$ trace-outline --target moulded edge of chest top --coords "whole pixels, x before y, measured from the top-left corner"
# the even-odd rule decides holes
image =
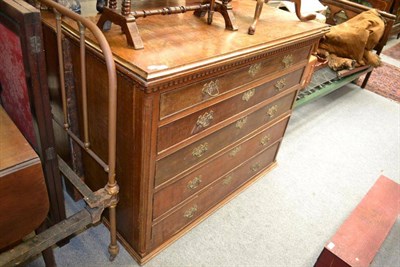
[[[217,66],[194,73],[193,74],[193,70],[190,74],[183,74],[179,77],[174,79],[170,79],[166,82],[162,81],[165,77],[153,82],[153,86],[150,81],[148,86],[140,86],[139,88],[147,93],[154,93],[160,91],[169,90],[184,86],[220,75],[230,71],[231,70],[239,67],[248,66],[255,63],[265,59],[265,58],[299,48],[308,46],[312,44],[316,43],[317,39],[313,38],[315,39],[308,40],[291,45],[286,46],[264,52],[259,53],[248,57],[243,56],[240,60],[232,61],[226,63],[222,63]]]

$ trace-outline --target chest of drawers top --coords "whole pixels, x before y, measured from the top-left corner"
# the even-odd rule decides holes
[[[135,50],[127,45],[126,39],[119,26],[111,27],[110,31],[104,32],[112,50],[118,65],[124,69],[127,74],[136,79],[146,88],[151,87],[152,91],[171,86],[164,83],[174,77],[180,77],[191,74],[194,70],[207,69],[206,76],[213,72],[230,71],[231,68],[237,68],[243,65],[249,64],[251,60],[257,60],[269,53],[275,53],[281,49],[286,49],[291,45],[298,45],[303,42],[317,38],[327,31],[326,25],[312,21],[300,23],[295,15],[269,6],[265,6],[259,21],[255,35],[248,35],[247,30],[252,21],[256,3],[252,1],[241,1],[233,0],[232,5],[239,31],[226,30],[224,21],[220,13],[215,13],[212,25],[208,25],[205,18],[196,18],[191,11],[183,14],[164,16],[153,16],[137,19],[137,25],[145,48],[141,50]],[[140,10],[153,7],[147,7],[145,2],[133,3],[132,9]],[[168,1],[168,5],[173,6],[185,5],[185,1]],[[92,17],[93,21],[97,21],[99,16]],[[197,79],[190,76],[186,79]],[[77,27],[72,22],[71,27]],[[82,10],[83,16],[86,10]],[[211,65],[216,69],[210,69]],[[162,2],[157,4],[162,6]]]

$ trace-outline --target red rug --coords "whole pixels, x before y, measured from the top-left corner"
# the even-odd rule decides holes
[[[400,69],[395,66],[385,63],[383,63],[381,67],[375,68],[372,73],[365,89],[373,92],[390,99],[400,102]],[[364,79],[364,76],[362,76],[358,79],[357,84],[360,85]]]
[[[397,60],[400,60],[400,41],[399,43],[388,49],[383,51],[382,53],[385,55]]]

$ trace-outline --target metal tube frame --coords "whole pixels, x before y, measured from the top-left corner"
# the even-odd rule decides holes
[[[116,156],[116,132],[117,110],[117,83],[116,68],[111,49],[105,37],[99,28],[93,22],[55,2],[50,0],[38,0],[44,5],[53,9],[56,17],[56,26],[57,42],[61,88],[63,112],[63,127],[70,138],[83,148],[108,174],[108,181],[104,188],[95,193],[109,195],[102,198],[106,200],[106,205],[99,203],[100,206],[109,207],[110,235],[110,244],[108,249],[110,254],[110,260],[113,260],[117,255],[119,251],[116,235],[116,207],[118,200],[119,187],[117,183],[115,175]],[[108,101],[108,163],[106,163],[90,149],[87,102],[86,55],[86,44],[85,35],[86,29],[90,31],[96,39],[104,57],[108,75],[109,100]],[[68,120],[67,107],[67,100],[65,88],[64,65],[62,50],[62,39],[63,37],[62,22],[63,17],[67,17],[77,22],[79,27],[81,75],[82,91],[83,122],[84,128],[84,139],[83,141],[69,129],[70,127]]]

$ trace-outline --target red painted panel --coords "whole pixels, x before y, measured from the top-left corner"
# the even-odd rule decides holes
[[[26,139],[30,142],[32,146],[37,147],[37,143],[35,138],[35,134],[33,124],[33,119],[30,106],[24,66],[21,45],[19,36],[0,23],[0,82],[2,90],[1,90],[0,95],[1,101],[4,108],[18,128],[22,132]]]
[[[381,176],[355,209],[342,225],[325,247],[315,266],[344,266],[340,264],[336,265],[335,263],[346,263],[351,266],[369,266],[380,247],[384,241],[400,213],[400,185],[384,176]]]

